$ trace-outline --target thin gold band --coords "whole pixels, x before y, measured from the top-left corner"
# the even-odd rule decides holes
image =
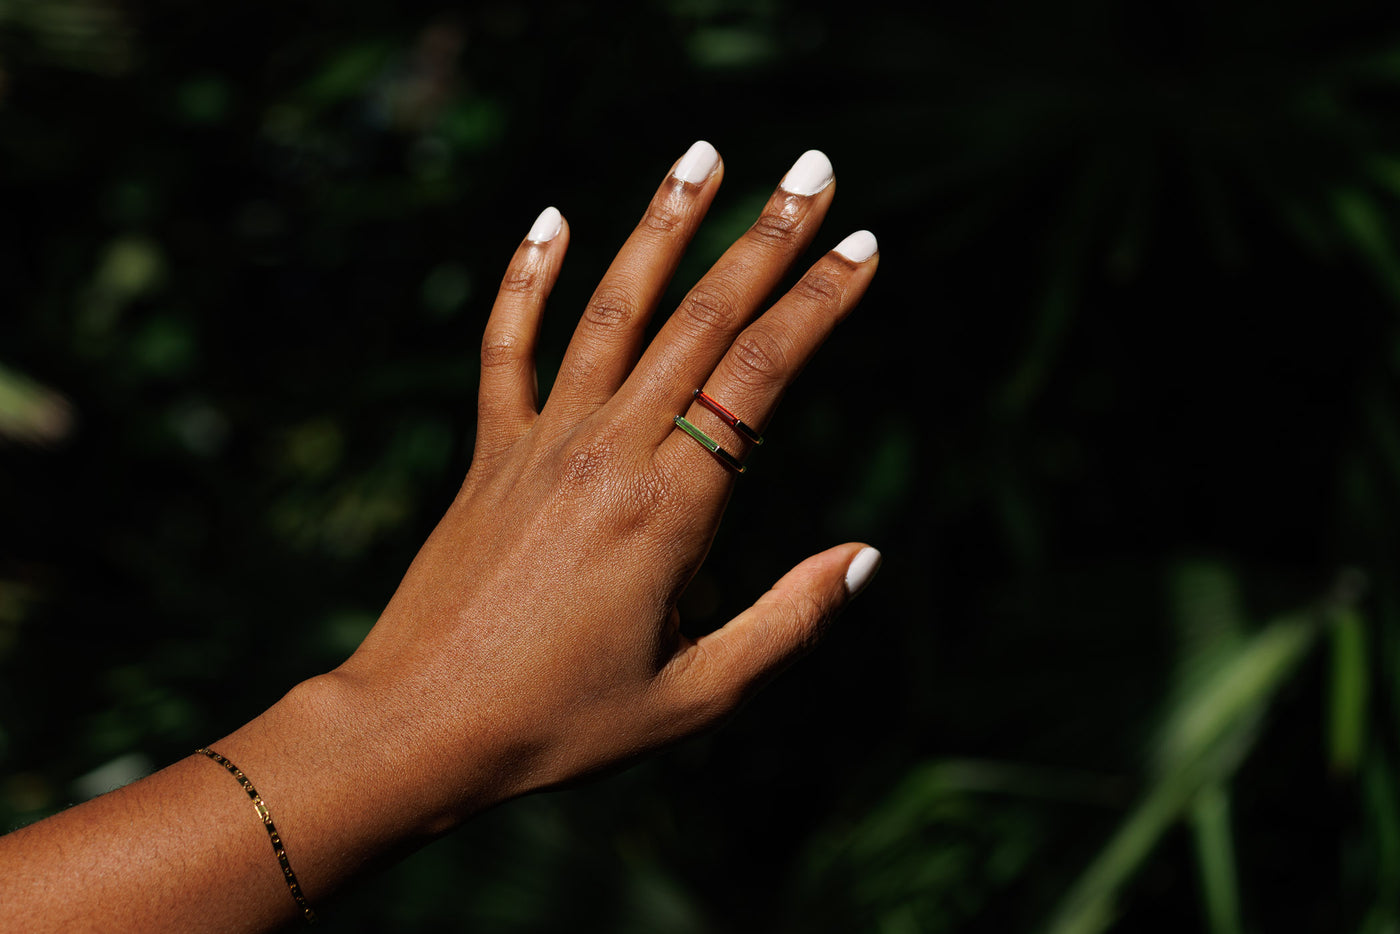
[[[316,916],[303,894],[300,886],[292,869],[280,836],[275,827],[270,812],[252,783],[242,771],[226,758],[210,749],[201,747],[196,752],[208,757],[229,771],[240,784],[253,802],[254,806],[268,833],[275,853],[292,896],[301,910],[307,924],[316,924]]]
[[[708,450],[726,467],[736,473],[740,474],[744,473],[746,469],[745,465],[732,454],[724,449],[711,437],[683,416],[675,416],[672,423]]]

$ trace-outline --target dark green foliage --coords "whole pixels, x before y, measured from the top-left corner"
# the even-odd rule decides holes
[[[689,0],[645,4],[113,3],[102,0],[0,0],[0,821],[14,827],[212,740],[354,649],[468,467],[479,335],[504,261],[541,207],[556,203],[570,219],[574,243],[545,325],[540,374],[546,391],[580,306],[671,160],[704,136],[726,156],[726,184],[673,290],[692,281],[743,228],[792,159],[811,146],[831,154],[841,187],[821,245],[863,226],[880,235],[883,267],[867,300],[789,394],[682,609],[696,631],[719,625],[810,551],[855,537],[884,549],[885,570],[825,643],[724,730],[601,783],[500,808],[321,911],[343,930],[766,932],[1394,930],[1400,918],[1400,34],[1387,9],[1356,4],[972,4],[903,8]]]

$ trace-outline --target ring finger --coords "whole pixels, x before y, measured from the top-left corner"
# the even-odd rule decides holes
[[[698,388],[758,433],[764,430],[784,391],[840,321],[848,315],[862,297],[878,266],[878,248],[874,235],[860,230],[826,253],[773,307],[737,335],[703,386],[684,388],[687,394]],[[706,444],[682,431],[674,431],[657,454],[664,460],[676,459],[716,489],[729,481],[735,470],[723,454],[708,452]],[[742,462],[752,444],[741,429],[697,400],[691,404],[685,418],[724,452]],[[709,459],[709,466],[697,463]]]

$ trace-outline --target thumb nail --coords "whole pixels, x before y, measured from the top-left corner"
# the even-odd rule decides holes
[[[866,546],[856,554],[848,566],[845,577],[845,585],[848,597],[854,597],[864,589],[875,575],[881,565],[882,557],[880,551],[870,546]]]

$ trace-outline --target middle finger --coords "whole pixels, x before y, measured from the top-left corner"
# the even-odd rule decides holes
[[[730,248],[690,292],[660,330],[621,391],[624,405],[640,404],[649,408],[676,409],[714,368],[735,337],[777,285],[793,261],[810,245],[829,207],[834,191],[834,174],[829,159],[817,150],[805,152],[787,173],[757,221]]]

